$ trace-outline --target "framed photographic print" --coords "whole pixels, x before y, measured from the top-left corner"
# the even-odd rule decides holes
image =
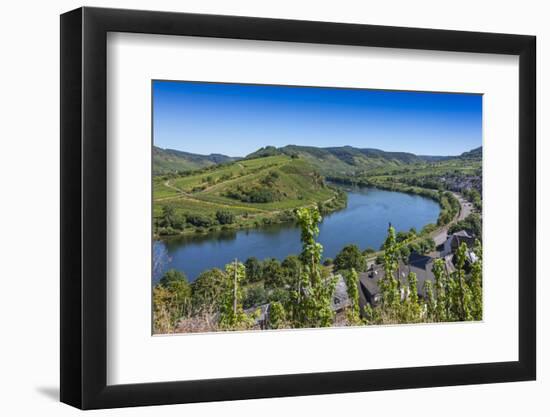
[[[61,401],[84,409],[487,383],[536,379],[535,259],[535,37],[529,36],[128,10],[82,8],[61,15]]]

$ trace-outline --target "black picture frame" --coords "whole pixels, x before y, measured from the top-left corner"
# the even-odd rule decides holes
[[[304,21],[83,7],[64,14],[61,18],[61,360],[61,401],[82,409],[90,409],[290,396],[534,380],[536,376],[536,93],[536,38],[531,36]],[[265,376],[107,386],[107,281],[107,180],[106,41],[108,32],[121,32],[362,46],[517,55],[519,59],[519,318],[519,361],[507,362]]]

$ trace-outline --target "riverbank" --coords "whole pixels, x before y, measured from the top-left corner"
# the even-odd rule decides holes
[[[460,205],[460,209],[451,221],[441,226],[434,228],[436,229],[427,233],[422,233],[417,237],[409,242],[411,244],[417,243],[423,239],[429,238],[433,240],[436,247],[444,243],[447,239],[448,235],[448,231],[452,225],[456,224],[459,221],[463,220],[475,211],[471,203],[468,201],[461,195],[455,192],[451,192]],[[367,265],[369,266],[375,262],[377,258],[383,255],[384,251],[380,250],[370,254],[366,259]]]
[[[235,230],[255,228],[264,225],[284,223],[293,220],[293,211],[298,208],[318,206],[323,212],[333,212],[345,206],[345,195],[326,185],[323,178],[311,164],[304,160],[286,155],[274,155],[270,156],[240,160],[236,162],[185,172],[156,176],[153,180],[153,230],[156,237],[207,233],[222,230]]]
[[[326,200],[311,204],[293,207],[292,209],[272,210],[262,210],[258,209],[256,213],[245,212],[244,214],[231,214],[236,207],[219,204],[215,204],[216,208],[220,208],[214,215],[209,217],[194,214],[188,215],[181,219],[181,228],[163,228],[158,226],[154,227],[153,235],[154,239],[170,238],[181,236],[201,235],[214,233],[235,231],[259,228],[272,225],[285,224],[295,222],[294,210],[300,208],[307,208],[316,207],[322,215],[328,215],[345,208],[347,203],[347,195],[343,190],[338,187],[327,187],[333,189],[333,195]],[[214,204],[206,201],[195,200],[200,204]],[[189,197],[186,193],[181,192],[180,197],[184,199]],[[165,201],[161,199],[157,201]]]
[[[385,239],[389,221],[399,231],[408,231],[412,228],[419,230],[437,219],[440,209],[435,201],[419,196],[370,188],[357,190],[348,193],[348,203],[345,209],[326,214],[320,224],[319,242],[323,245],[323,259],[334,258],[346,246],[352,244],[358,245],[362,250],[370,247],[378,249]],[[205,270],[222,267],[236,258],[242,261],[252,257],[262,260],[274,258],[282,262],[287,256],[300,254],[300,231],[291,223],[284,223],[227,232],[203,233],[164,238],[160,243],[164,246],[170,261],[164,266],[164,270],[172,268],[185,272],[188,278],[192,280]]]

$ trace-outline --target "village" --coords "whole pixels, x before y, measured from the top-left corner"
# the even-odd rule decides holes
[[[474,250],[475,238],[463,230],[451,234],[431,253],[424,255],[413,252],[406,261],[399,260],[395,278],[399,281],[401,296],[403,300],[408,294],[407,278],[411,272],[417,276],[418,299],[426,299],[426,283],[435,284],[435,276],[433,270],[434,261],[441,258],[444,262],[445,272],[449,277],[455,270],[455,255],[457,250],[462,243],[466,244],[468,248],[466,255],[466,270],[477,260]],[[368,307],[377,307],[381,301],[381,291],[379,285],[379,280],[383,279],[385,273],[384,266],[371,261],[368,265],[367,270],[358,274],[357,286],[359,295],[359,310],[363,318]],[[334,326],[345,325],[345,313],[352,303],[344,277],[340,274],[336,274],[337,281],[332,302],[332,310],[335,315]],[[249,309],[245,312],[252,315],[256,311],[255,322],[255,327],[263,330],[268,328],[270,309],[270,304],[266,303]]]
[[[438,259],[443,260],[444,272],[448,277],[455,273],[456,253],[461,244],[465,244],[467,248],[465,263],[465,267],[468,271],[477,258],[474,248],[477,238],[465,230],[451,231],[473,214],[480,215],[479,210],[460,193],[455,191],[453,195],[460,202],[460,209],[453,221],[431,233],[431,237],[436,245],[435,250],[422,254],[412,251],[407,258],[399,260],[395,276],[399,284],[401,301],[408,296],[407,278],[411,272],[415,274],[417,281],[417,295],[420,300],[427,300],[426,287],[435,285],[434,262]],[[382,298],[379,282],[384,278],[385,270],[383,263],[377,261],[372,257],[366,261],[366,271],[358,272],[356,284],[359,296],[359,311],[362,318],[366,319],[365,312],[380,305]],[[331,305],[335,317],[334,326],[347,325],[345,311],[350,308],[352,304],[346,282],[341,273],[335,272],[336,284]],[[269,328],[270,312],[270,302],[246,309],[246,314],[255,315],[255,328],[264,330]],[[463,192],[472,188],[480,191],[481,180],[476,180],[474,187],[470,181],[457,185],[456,190]]]

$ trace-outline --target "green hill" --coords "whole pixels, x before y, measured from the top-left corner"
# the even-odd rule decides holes
[[[153,148],[155,230],[157,234],[175,234],[211,230],[251,227],[292,220],[292,210],[298,207],[318,205],[325,212],[337,210],[345,205],[345,193],[325,184],[325,178],[344,184],[373,185],[381,188],[400,189],[415,187],[435,189],[453,184],[460,188],[464,184],[481,184],[481,147],[457,156],[419,156],[404,152],[390,152],[374,149],[360,149],[349,146],[323,148],[290,145],[280,148],[270,146],[262,148],[242,159],[217,154],[203,155]]]
[[[305,160],[317,168],[322,175],[329,176],[343,176],[383,169],[385,170],[428,163],[452,160],[458,158],[481,158],[481,147],[457,156],[426,156],[403,152],[389,152],[377,149],[367,148],[357,148],[350,146],[321,148],[317,147],[290,145],[279,148],[268,146],[260,149],[245,158],[250,159],[280,155],[286,155],[298,157]]]
[[[176,172],[192,170],[234,161],[238,159],[219,154],[201,155],[170,149],[164,149],[154,146],[153,149],[153,172],[155,175]]]
[[[481,160],[482,156],[482,147],[477,147],[479,148],[476,148],[467,152],[462,153],[460,156],[460,158],[465,159],[477,159]]]
[[[326,176],[343,175],[350,175],[365,171],[383,167],[398,167],[402,165],[417,163],[421,163],[422,159],[414,154],[402,152],[388,152],[376,149],[365,148],[365,149],[356,148],[349,146],[324,148],[290,145],[281,148],[267,147],[261,149],[246,157],[249,158],[261,157],[265,155],[275,155],[279,154],[296,156],[307,161],[318,169],[320,173]]]
[[[298,207],[318,205],[322,207],[323,211],[331,211],[342,207],[346,195],[327,185],[315,167],[303,159],[283,154],[243,160],[204,168],[192,172],[186,175],[164,175],[154,177],[154,213],[156,228],[159,233],[169,234],[168,225],[176,233],[225,228],[253,227],[263,224],[276,223],[292,219],[292,210]],[[178,228],[164,221],[167,212],[178,218]],[[225,221],[221,213],[226,213],[231,221]]]

